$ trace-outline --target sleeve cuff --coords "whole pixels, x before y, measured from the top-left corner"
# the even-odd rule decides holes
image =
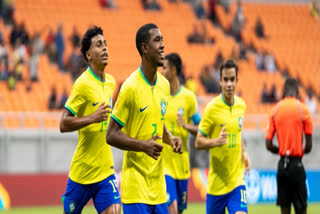
[[[203,131],[199,128],[198,127],[199,132],[206,137],[208,137],[208,135]]]
[[[76,115],[75,111],[70,108],[69,106],[65,105],[64,108],[66,109],[75,116],[76,116]]]
[[[126,126],[125,125],[123,122],[114,115],[112,113],[111,117],[114,121],[122,127]]]

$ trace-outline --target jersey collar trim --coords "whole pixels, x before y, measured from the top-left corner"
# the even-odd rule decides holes
[[[142,77],[146,83],[150,86],[152,86],[148,80],[145,76],[143,72],[142,71],[141,65],[139,68],[139,72]],[[156,86],[157,82],[157,78],[158,80],[157,75],[156,73],[156,78],[154,86]]]
[[[222,94],[221,92],[220,97],[224,104],[228,106],[229,108],[230,106],[224,99],[222,95]],[[235,103],[235,96],[233,102],[232,107]]]
[[[180,87],[176,94],[174,95],[170,95],[172,96],[176,96],[181,93],[182,89],[182,85],[180,85]]]
[[[105,83],[101,81],[100,77],[95,74],[92,70],[90,66],[88,66],[89,73],[96,79],[100,82],[103,83]]]

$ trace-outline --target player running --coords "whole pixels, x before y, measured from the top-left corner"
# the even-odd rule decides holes
[[[180,137],[182,140],[182,145],[184,153],[181,155],[173,152],[169,146],[165,145],[163,153],[165,159],[164,163],[166,184],[167,186],[167,192],[169,211],[170,214],[182,213],[187,206],[187,195],[188,179],[190,176],[190,169],[188,148],[187,143],[189,133],[196,135],[200,118],[197,107],[197,101],[193,92],[182,86],[179,79],[182,71],[182,65],[180,56],[176,53],[172,53],[165,56],[162,74],[166,77],[170,84],[170,95],[168,102],[169,107],[166,114],[165,123],[172,135]]]
[[[76,214],[81,213],[83,208],[92,197],[94,205],[99,214],[120,214],[120,198],[114,174],[113,163],[113,158],[110,146],[106,142],[106,131],[110,116],[112,105],[112,97],[115,87],[115,79],[110,75],[105,73],[104,70],[108,63],[108,51],[106,41],[103,36],[103,30],[99,27],[95,26],[87,30],[82,40],[82,46],[81,51],[89,66],[85,72],[77,79],[73,86],[70,96],[65,105],[65,109],[62,115],[60,123],[60,132],[69,132],[78,130],[78,144],[72,159],[66,192],[62,198],[64,209],[64,213],[68,213]]]
[[[117,101],[111,117],[110,123],[107,134],[107,140],[110,145],[126,150],[124,154],[121,178],[121,198],[123,205],[123,210],[124,214],[167,214],[168,210],[166,196],[166,187],[163,166],[163,158],[161,154],[163,143],[170,144],[175,152],[182,153],[180,138],[174,137],[168,132],[164,123],[170,91],[169,83],[157,70],[158,67],[163,65],[164,55],[164,49],[163,38],[159,29],[155,24],[146,24],[139,29],[136,35],[136,46],[142,59],[141,66],[128,77],[121,87]]]
[[[242,127],[246,106],[245,102],[240,98],[234,95],[238,79],[238,67],[235,61],[228,59],[220,66],[220,83],[222,90],[221,94],[209,102],[204,111],[202,119],[200,123],[195,145],[197,149],[206,149],[210,150],[210,166],[208,178],[208,192],[206,202],[206,214],[224,214],[226,206],[230,214],[242,214],[247,213],[246,188],[244,184],[244,174],[243,163],[248,171],[250,168],[250,163],[241,138]]]

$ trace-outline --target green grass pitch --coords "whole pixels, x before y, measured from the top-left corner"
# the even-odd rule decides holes
[[[57,214],[62,213],[62,207],[54,207],[50,206],[52,207],[46,207],[24,208],[13,208],[9,210],[5,211],[0,210],[0,214],[44,214],[42,213],[51,214]],[[249,205],[248,208],[248,213],[253,214],[280,214],[280,208],[278,207],[274,204],[260,204],[258,205]],[[188,203],[188,209],[182,214],[205,214],[205,204],[203,203]],[[308,214],[319,214],[320,212],[320,203],[309,203],[307,211]],[[96,214],[94,207],[90,206],[86,206],[82,213],[83,214]],[[291,213],[294,213],[293,209]]]

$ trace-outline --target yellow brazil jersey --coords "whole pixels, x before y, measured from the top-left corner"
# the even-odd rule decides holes
[[[209,102],[204,111],[199,127],[199,131],[210,139],[218,137],[223,127],[226,127],[226,132],[229,134],[227,138],[227,144],[222,146],[216,147],[210,149],[210,166],[208,178],[208,193],[212,195],[223,195],[230,192],[239,185],[244,185],[244,169],[241,160],[241,135],[242,125],[246,107],[245,102],[240,98],[236,96],[234,98],[234,104],[230,107],[224,100],[221,94]]]
[[[107,121],[91,124],[78,130],[78,144],[72,159],[69,176],[75,182],[83,184],[89,184],[98,182],[106,178],[112,174],[114,174],[113,165],[113,159],[110,146],[106,142],[106,131],[110,116]],[[89,68],[77,79],[72,88],[71,93],[64,107],[69,110],[74,115],[77,117],[83,117],[94,113],[103,102],[112,106],[112,97],[115,87],[115,79],[110,75],[105,73],[105,80],[103,83],[98,76]]]
[[[122,86],[111,117],[122,127],[122,131],[130,137],[141,140],[147,140],[156,135],[163,136],[164,118],[167,107],[167,101],[170,91],[170,87],[168,81],[158,71],[154,87],[151,85],[145,77],[140,67],[136,71],[131,74]],[[166,203],[166,187],[164,175],[162,155],[159,156],[158,160],[155,160],[143,152],[125,151],[123,161],[121,177],[121,192],[122,202],[126,204],[135,203],[143,203],[152,205]],[[162,139],[156,142],[162,143]]]
[[[193,123],[197,125],[200,121],[200,116],[197,109],[197,103],[196,98],[193,92],[186,88],[181,85],[179,90],[174,96],[170,96],[168,103],[170,107],[167,110],[165,118],[165,123],[167,128],[171,133],[173,135],[181,138],[182,142],[183,150],[183,154],[174,153],[172,147],[168,145],[165,145],[162,153],[164,156],[164,162],[165,174],[170,176],[175,179],[186,179],[190,177],[190,173],[189,156],[187,143],[188,137],[188,131],[183,128],[177,124],[177,113],[182,114],[184,119],[187,124]]]

